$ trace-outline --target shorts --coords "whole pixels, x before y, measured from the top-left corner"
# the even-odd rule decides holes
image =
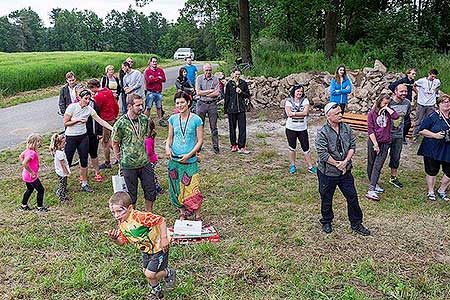
[[[155,104],[157,109],[160,109],[162,106],[162,94],[157,92],[152,92],[148,91],[146,94],[146,109],[151,109],[153,105],[154,102]]]
[[[436,176],[439,172],[441,166],[444,173],[447,177],[450,177],[450,162],[438,161],[431,158],[427,157],[424,156],[423,161],[424,159],[424,163],[425,173],[430,176]]]
[[[300,131],[296,131],[292,130],[286,128],[286,134],[290,151],[294,151],[296,150],[297,142],[297,138],[299,141],[302,149],[305,154],[309,152],[310,150],[308,133],[307,130]]]
[[[111,130],[107,129],[108,128],[103,127],[102,144],[106,145],[110,140],[111,138],[111,134],[112,134]],[[109,121],[105,121],[112,126],[115,124],[116,120],[111,120]]]
[[[96,135],[89,135],[89,155],[91,159],[96,159],[98,156],[98,152],[99,140],[98,140]]]
[[[165,270],[168,266],[168,261],[169,251],[165,252],[161,251],[158,252],[154,254],[150,254],[145,252],[142,252],[143,265],[142,265],[144,269],[148,270],[155,273]]]
[[[149,163],[144,166],[145,167],[134,169],[122,169],[122,171],[127,188],[132,201],[132,204],[136,204],[137,200],[138,188],[138,179],[140,179],[142,188],[144,192],[144,199],[147,201],[155,201],[156,197],[155,182],[155,177],[154,171],[152,165]]]

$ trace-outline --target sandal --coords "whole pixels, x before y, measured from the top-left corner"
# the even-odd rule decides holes
[[[433,201],[437,200],[436,199],[436,197],[434,193],[430,193],[430,191],[427,195],[428,200]]]
[[[445,201],[450,201],[450,198],[447,196],[445,192],[440,192],[437,190],[436,189],[436,194],[437,194],[439,198]]]

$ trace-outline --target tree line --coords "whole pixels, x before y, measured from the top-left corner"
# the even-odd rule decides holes
[[[147,53],[155,53],[164,57],[171,57],[178,47],[193,47],[198,59],[222,58],[227,55],[238,56],[242,53],[241,45],[251,37],[253,47],[257,46],[260,38],[275,39],[290,43],[296,50],[324,50],[329,56],[333,55],[337,43],[341,42],[364,48],[381,48],[395,61],[406,61],[411,53],[425,49],[443,52],[448,52],[450,45],[450,1],[430,0],[311,0],[307,1],[285,0],[274,1],[263,0],[238,1],[234,0],[187,0],[176,23],[169,23],[160,13],[154,12],[147,15],[136,11],[131,6],[124,12],[113,10],[103,19],[98,17],[94,12],[86,10],[66,10],[55,8],[50,13],[51,26],[46,28],[37,14],[30,8],[19,10],[0,18],[0,51],[8,52],[27,51],[57,51],[76,50],[113,51]],[[241,21],[247,9],[250,27],[243,30]],[[152,6],[151,1],[137,1]]]

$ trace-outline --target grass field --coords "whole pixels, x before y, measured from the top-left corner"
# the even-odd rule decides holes
[[[221,242],[171,247],[170,262],[178,271],[178,282],[175,290],[166,294],[166,299],[406,299],[449,299],[450,295],[450,203],[425,201],[425,184],[421,161],[415,154],[417,145],[408,145],[404,151],[399,176],[406,186],[403,190],[396,189],[387,183],[388,173],[384,170],[380,184],[387,189],[380,202],[370,202],[363,198],[368,184],[365,173],[366,135],[359,132],[354,173],[366,224],[374,234],[368,238],[352,233],[349,227],[344,199],[338,191],[334,202],[335,216],[333,234],[323,235],[319,222],[320,204],[316,177],[306,172],[302,162],[299,174],[289,175],[284,132],[278,123],[269,122],[263,112],[249,120],[248,129],[250,156],[229,153],[226,120],[219,121],[222,151],[218,156],[212,153],[208,125],[200,169],[202,181],[201,189],[206,198],[203,207],[203,216],[206,222],[214,225],[221,234]],[[78,192],[77,168],[69,180],[69,193],[73,200],[70,204],[59,204],[54,192],[57,180],[52,167],[53,161],[47,151],[48,138],[40,152],[42,181],[47,190],[45,200],[51,211],[47,214],[17,211],[24,188],[17,159],[22,147],[0,152],[0,214],[2,218],[0,225],[0,299],[144,299],[149,289],[140,268],[141,259],[138,251],[130,245],[120,248],[109,241],[103,232],[115,226],[107,205],[112,189],[110,180],[99,184],[90,179],[95,192],[89,195]],[[166,191],[156,202],[155,212],[165,216],[171,225],[179,215],[168,200],[166,172],[167,162],[162,158],[166,130],[158,127],[156,150],[161,156],[157,171],[161,182]],[[324,118],[311,122],[310,131],[313,135]],[[104,173],[106,179],[115,173],[115,169]],[[143,206],[142,191],[137,202],[139,207]]]
[[[145,54],[109,52],[83,52],[43,52],[21,53],[0,53],[0,96],[8,96],[27,91],[50,87],[63,84],[66,81],[64,77],[68,70],[72,70],[80,80],[91,78],[100,78],[105,72],[105,67],[110,64],[114,66],[117,74],[122,63],[127,57],[132,56],[135,62],[134,68],[146,66],[151,54]],[[170,60],[160,60],[160,63],[164,63]]]

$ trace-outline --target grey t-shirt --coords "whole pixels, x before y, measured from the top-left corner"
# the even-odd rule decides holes
[[[88,119],[90,115],[91,116],[95,115],[96,113],[94,109],[90,106],[88,105],[82,108],[81,107],[79,103],[71,103],[67,108],[65,114],[69,114],[71,115],[71,119],[79,119],[83,118]],[[65,131],[65,135],[70,136],[75,136],[82,135],[86,133],[87,133],[86,124],[86,123],[79,122],[71,126],[68,126]]]
[[[399,118],[395,120],[390,120],[392,121],[391,134],[391,138],[403,138],[404,122],[405,115],[409,115],[411,110],[411,104],[409,100],[407,99],[403,100],[401,103],[397,103],[394,99],[395,98],[391,98],[390,105],[391,108],[395,110],[398,114]]]

